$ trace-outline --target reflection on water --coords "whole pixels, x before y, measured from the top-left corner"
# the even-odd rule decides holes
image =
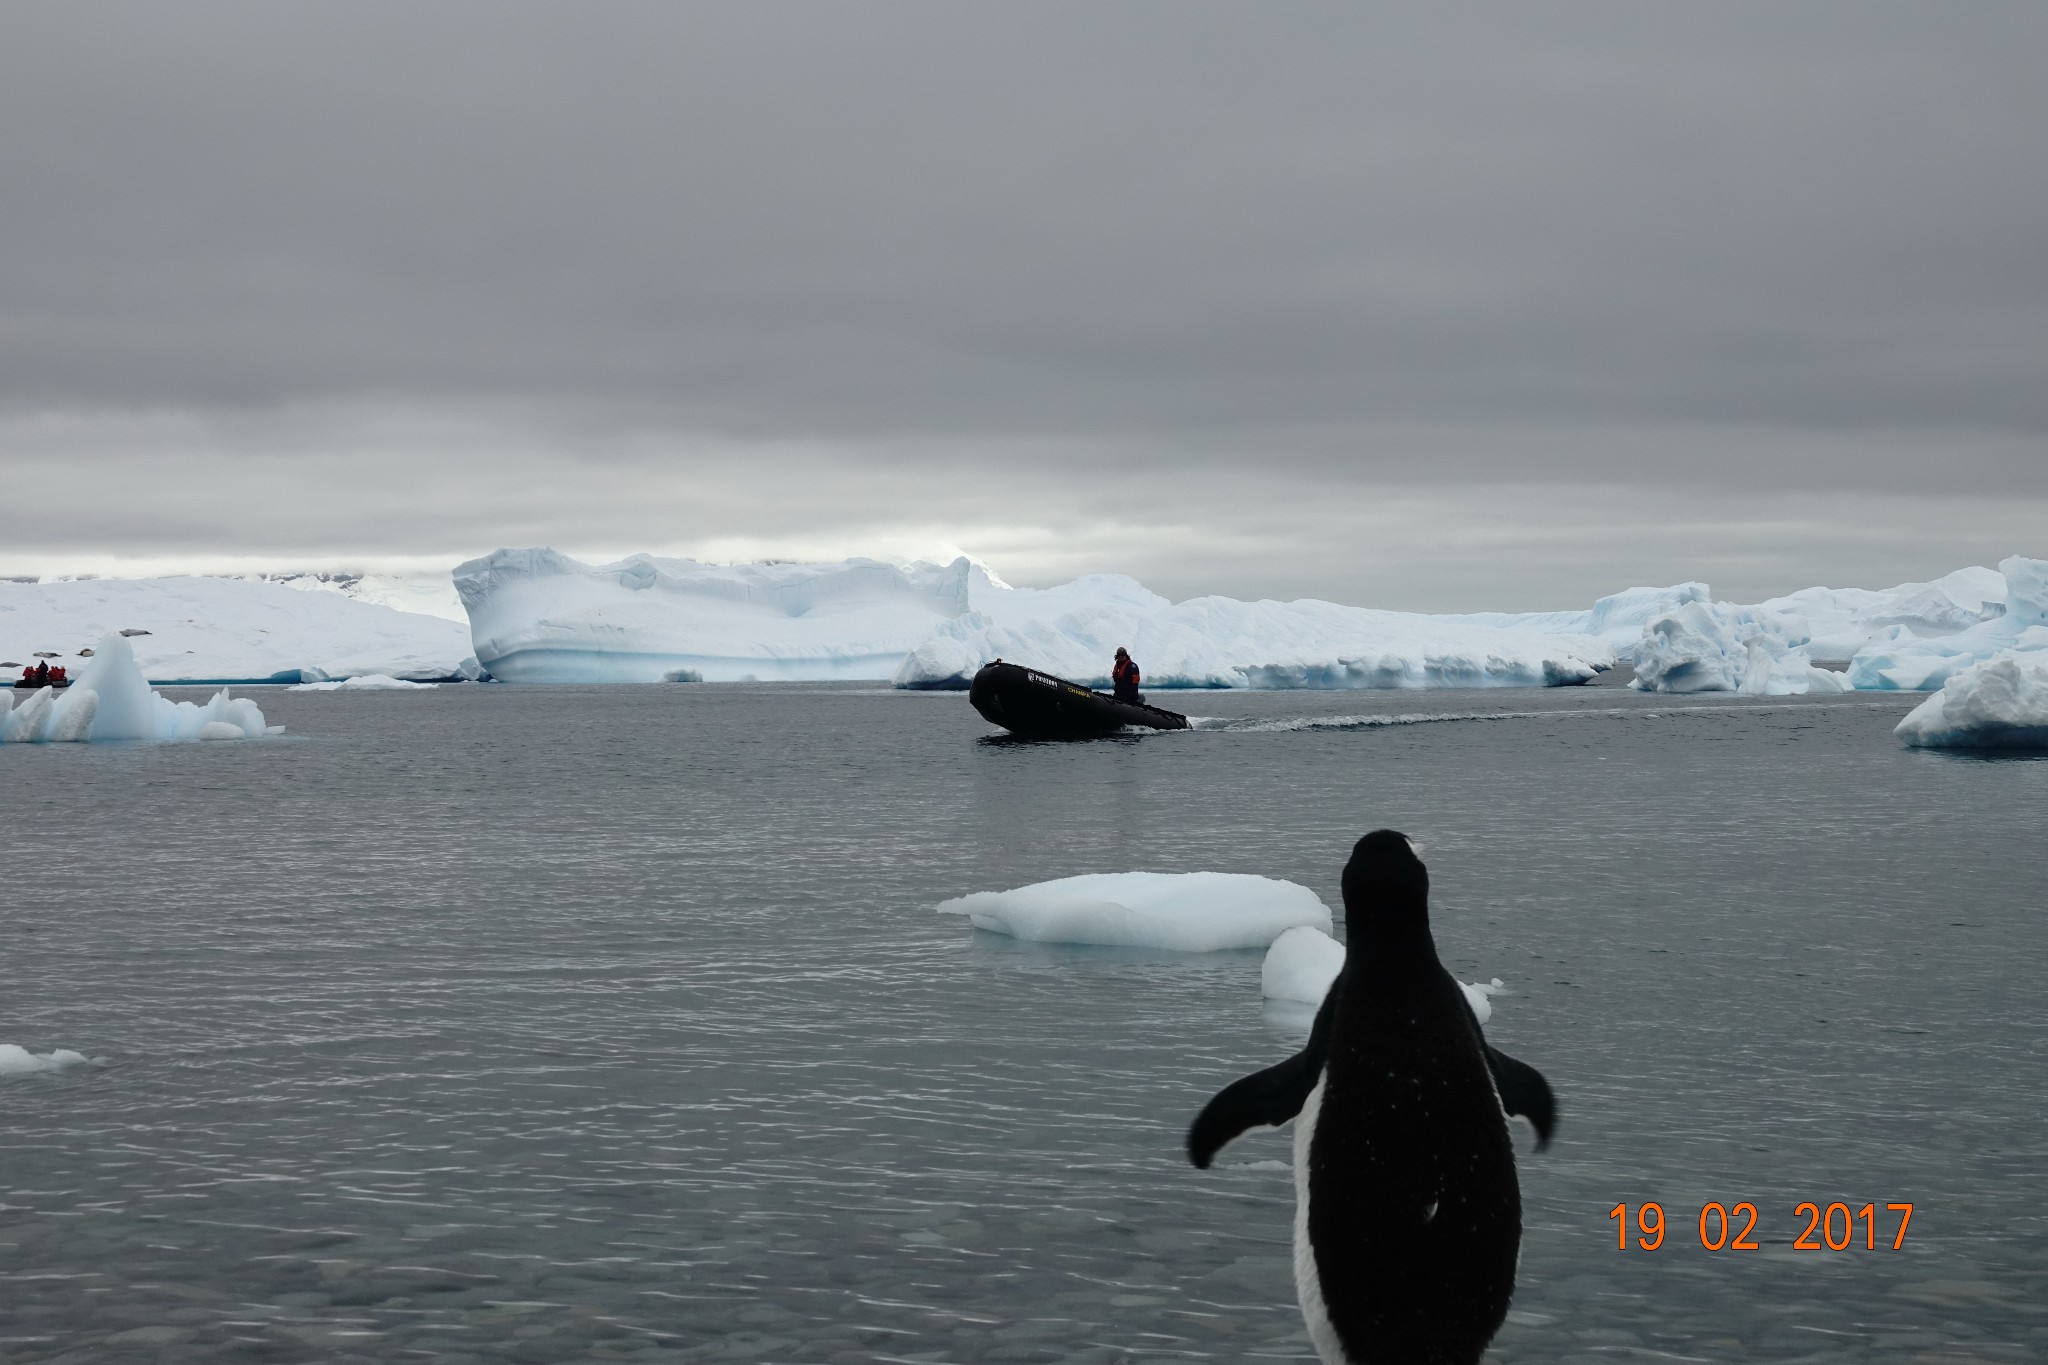
[[[1612,692],[1203,695],[1217,726],[1105,744],[991,744],[960,696],[745,686],[590,689],[447,688],[417,696],[264,695],[299,743],[0,751],[0,781],[63,796],[11,822],[0,856],[9,901],[0,1042],[84,1051],[98,1064],[0,1079],[0,1357],[11,1360],[1103,1360],[1308,1358],[1287,1268],[1292,1189],[1286,1132],[1252,1133],[1201,1174],[1178,1154],[1183,1127],[1214,1087],[1297,1046],[1308,1016],[1261,1004],[1256,952],[1197,956],[1007,943],[931,911],[948,896],[1087,871],[1213,869],[1300,880],[1330,901],[1351,840],[1380,824],[1420,835],[1432,868],[1441,955],[1462,980],[1506,979],[1489,1035],[1551,1076],[1563,1104],[1558,1143],[1539,1156],[1520,1130],[1528,1229],[1516,1306],[1497,1346],[1503,1359],[2025,1360],[2048,1344],[2037,1300],[2048,1244],[2034,1191],[2048,1151],[2037,1111],[2048,1075],[2041,835],[2048,761],[1964,761],[1901,750],[1888,732],[1913,698],[1669,704]],[[1795,1252],[1802,1200],[1916,1203],[1904,1251]],[[1703,1202],[1759,1205],[1761,1251],[1708,1253],[1693,1226]],[[1658,1199],[1672,1231],[1658,1252],[1616,1251],[1610,1207]],[[1486,723],[1361,724],[1424,712]]]

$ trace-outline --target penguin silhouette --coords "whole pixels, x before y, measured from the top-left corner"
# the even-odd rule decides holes
[[[1299,1054],[1224,1088],[1202,1109],[1187,1135],[1192,1164],[1205,1169],[1220,1148],[1252,1126],[1298,1120],[1293,1141],[1297,1202],[1293,1253],[1297,1292],[1313,1344],[1325,1365],[1473,1365],[1503,1322],[1514,1285],[1522,1229],[1519,1190],[1507,1115],[1527,1117],[1546,1146],[1557,1121],[1554,1094],[1539,1071],[1488,1046],[1461,988],[1438,960],[1427,917],[1428,873],[1404,834],[1379,829],[1357,841],[1342,878],[1349,944],[1345,966],[1319,1008],[1309,1041]]]

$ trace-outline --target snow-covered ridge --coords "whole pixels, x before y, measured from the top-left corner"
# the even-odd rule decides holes
[[[478,676],[465,627],[457,622],[356,600],[338,591],[307,591],[275,582],[214,577],[170,577],[147,579],[89,579],[36,583],[0,582],[0,660],[24,665],[39,651],[55,651],[75,675],[81,650],[103,635],[127,632],[143,674],[155,683],[300,682],[378,673],[414,681]]]

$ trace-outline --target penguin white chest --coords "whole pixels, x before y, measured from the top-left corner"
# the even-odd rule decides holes
[[[1343,1349],[1328,1312],[1309,1228],[1310,1194],[1310,1154],[1324,1094],[1326,1078],[1319,1078],[1303,1105],[1294,1125],[1293,1152],[1297,1204],[1294,1223],[1293,1258],[1297,1298],[1312,1342],[1323,1365],[1349,1365],[1350,1359]]]

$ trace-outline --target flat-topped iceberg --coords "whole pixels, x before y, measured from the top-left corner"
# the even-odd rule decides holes
[[[1127,872],[1073,876],[1002,891],[980,892],[944,901],[938,912],[965,915],[975,927],[1032,942],[1152,948],[1195,953],[1265,947],[1286,929],[1307,925],[1328,932],[1331,912],[1312,891],[1295,883],[1248,874]]]
[[[290,690],[299,692],[318,691],[414,691],[435,689],[439,684],[404,680],[381,674],[367,674],[344,679],[302,683],[293,686]]]
[[[1345,964],[1347,948],[1318,927],[1302,926],[1286,930],[1271,943],[1263,962],[1261,974],[1262,995],[1268,1000],[1319,1007]],[[1500,977],[1486,984],[1460,983],[1478,1021],[1484,1025],[1492,1016],[1491,997],[1505,989]]]
[[[901,567],[863,558],[828,565],[769,562],[724,567],[639,554],[613,564],[591,566],[549,549],[502,550],[456,567],[453,580],[469,616],[474,651],[482,666],[501,681],[567,683],[772,680],[887,679],[908,652],[940,623],[969,610],[970,560]]]
[[[1616,662],[1613,648],[1594,636],[1348,606],[1316,600],[1246,602],[1212,595],[1173,604],[1126,577],[1093,575],[1055,589],[976,592],[973,611],[941,624],[903,660],[892,680],[900,687],[962,686],[984,664],[1000,656],[1092,685],[1104,687],[1115,648],[1126,645],[1141,664],[1147,685],[1156,687],[1317,689],[1548,686],[1586,682]]]
[[[723,566],[643,555],[591,566],[551,549],[503,550],[459,566],[453,580],[469,616],[476,659],[496,677],[512,681],[554,682],[887,679],[904,688],[964,688],[978,668],[1000,657],[1102,687],[1116,646],[1129,647],[1154,688],[1407,688],[1559,685],[1586,682],[1618,661],[1634,662],[1644,688],[1778,694],[1839,689],[1845,679],[1813,664],[1858,656],[1865,666],[1847,679],[1859,686],[1937,686],[1944,671],[1923,684],[1878,681],[1912,671],[1900,659],[1914,651],[1973,663],[1994,635],[2010,647],[2012,575],[1976,568],[1886,590],[1813,588],[1755,605],[1715,602],[1704,582],[1629,588],[1576,611],[1430,614],[1369,609],[1313,599],[1250,602],[1215,596],[1173,602],[1123,575],[1089,575],[1050,589],[1013,589],[971,559],[900,566],[862,558],[830,564],[763,563]],[[1861,656],[1884,646],[1890,663]]]
[[[88,643],[110,633],[127,633],[144,676],[157,684],[299,682],[377,673],[416,681],[478,676],[463,624],[356,600],[335,591],[307,591],[273,582],[210,577],[167,577],[135,580],[91,579],[36,583],[0,582],[0,659],[27,663],[37,651],[52,650],[71,658]]]
[[[1954,748],[2048,748],[2048,651],[2037,651],[2030,655],[2005,655],[1973,665],[1947,678],[1940,691],[1925,699],[1899,723],[1894,732],[1908,746]]]
[[[0,742],[31,743],[104,741],[204,741],[237,740],[282,732],[282,727],[267,727],[262,711],[248,698],[232,698],[224,689],[203,704],[171,701],[153,690],[139,669],[128,641],[117,634],[102,638],[89,663],[68,689],[40,688],[24,694],[12,688],[0,693]]]

